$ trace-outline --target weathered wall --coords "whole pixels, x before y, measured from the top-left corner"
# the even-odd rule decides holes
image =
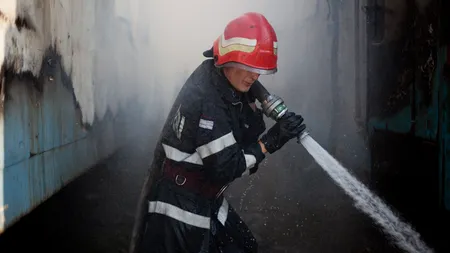
[[[92,28],[94,24],[95,2],[91,1],[83,1],[77,2],[60,0],[40,2],[42,1],[35,1],[9,0],[2,2],[0,6],[3,18],[1,23],[0,56],[0,62],[3,68],[8,68],[15,73],[31,72],[32,76],[38,76],[40,71],[43,57],[45,50],[51,46],[55,47],[61,56],[61,61],[64,71],[70,75],[74,85],[74,92],[83,113],[83,122],[92,123],[94,118],[92,74],[94,43],[92,39],[94,32]],[[25,25],[20,25],[20,20]]]
[[[125,1],[121,0],[113,1],[88,1],[52,0],[43,2],[37,1],[13,0],[7,0],[0,3],[1,19],[0,30],[0,65],[4,68],[9,68],[16,73],[30,72],[37,77],[41,68],[42,58],[47,48],[53,46],[61,57],[61,61],[64,71],[71,77],[75,98],[81,109],[83,123],[92,124],[96,117],[100,119],[104,116],[108,107],[115,115],[120,105],[139,93],[136,89],[132,89],[133,83],[123,85],[125,81],[134,80],[129,76],[134,74],[136,63],[133,58],[136,54],[136,44],[137,20],[136,9],[139,1]]]
[[[1,89],[0,114],[0,233],[83,172],[111,154],[136,134],[137,125],[143,124],[142,118],[137,118],[140,112],[129,108],[139,108],[138,103],[133,96],[138,93],[137,82],[134,71],[136,63],[132,19],[122,17],[121,10],[114,4],[127,1],[51,0],[47,1],[5,0],[0,2],[0,85]]]

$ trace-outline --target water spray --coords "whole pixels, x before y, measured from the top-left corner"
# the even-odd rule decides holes
[[[298,138],[298,142],[302,144],[308,152],[314,159],[327,173],[335,182],[339,186],[343,189],[345,193],[353,199],[356,207],[374,220],[391,238],[396,245],[407,252],[428,252],[434,252],[422,240],[417,232],[407,223],[403,221],[384,202],[355,177],[332,156],[311,137],[308,132],[304,131]],[[287,106],[281,98],[269,93],[260,82],[256,81],[252,86],[250,91],[261,104],[262,110],[266,116],[276,121],[282,118],[288,110]]]

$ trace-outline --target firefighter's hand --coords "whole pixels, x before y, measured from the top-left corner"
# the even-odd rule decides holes
[[[287,112],[279,121],[262,136],[261,141],[267,151],[272,154],[278,150],[283,146],[290,140],[297,137],[304,131],[306,127],[303,123],[304,119],[301,115],[297,115],[292,112]]]

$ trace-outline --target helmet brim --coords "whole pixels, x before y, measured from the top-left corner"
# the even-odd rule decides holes
[[[277,72],[277,68],[271,69],[261,69],[248,66],[240,63],[234,62],[228,62],[228,63],[218,66],[217,65],[215,66],[219,68],[228,67],[234,67],[239,68],[244,70],[262,75],[267,75],[274,74]]]

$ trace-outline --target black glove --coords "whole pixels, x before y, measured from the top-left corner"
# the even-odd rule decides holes
[[[287,112],[279,121],[262,136],[261,141],[265,146],[266,150],[271,154],[278,150],[288,142],[289,140],[299,136],[304,131],[306,127],[303,123],[304,119],[301,115],[297,115],[292,112]]]

